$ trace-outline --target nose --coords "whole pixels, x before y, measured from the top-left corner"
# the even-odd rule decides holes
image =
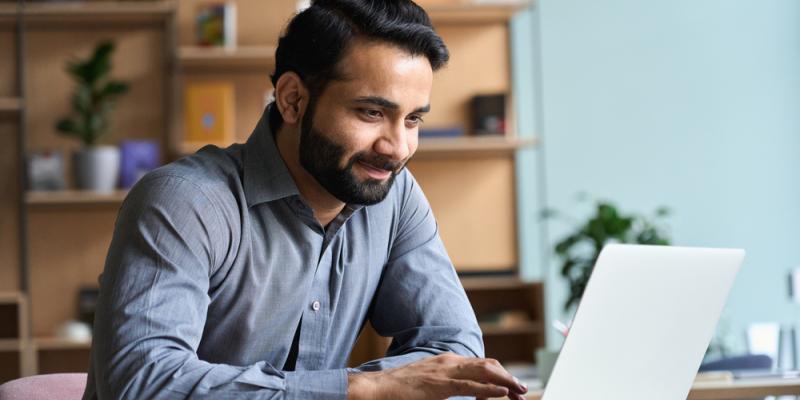
[[[374,151],[379,154],[389,158],[394,162],[398,162],[406,160],[410,154],[409,142],[408,137],[409,133],[403,120],[398,123],[394,123],[386,127],[380,138],[376,142],[374,146]]]

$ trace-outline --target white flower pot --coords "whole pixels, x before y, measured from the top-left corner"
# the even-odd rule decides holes
[[[118,147],[114,146],[95,146],[80,149],[73,154],[73,166],[76,184],[79,189],[106,192],[112,191],[116,189],[119,175],[120,161],[120,152]]]

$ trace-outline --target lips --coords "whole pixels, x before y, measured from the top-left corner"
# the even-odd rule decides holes
[[[387,170],[382,168],[379,168],[362,161],[357,162],[365,171],[370,177],[374,179],[383,180],[387,178],[391,175],[392,171]]]

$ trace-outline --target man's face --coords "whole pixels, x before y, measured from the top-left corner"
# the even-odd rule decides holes
[[[311,100],[301,122],[300,163],[329,193],[344,203],[370,205],[381,201],[387,196],[395,177],[404,167],[418,146],[418,130],[424,114],[428,112],[432,80],[432,69],[426,57],[409,55],[406,51],[385,43],[356,41],[337,67],[345,79],[331,81],[318,97]]]

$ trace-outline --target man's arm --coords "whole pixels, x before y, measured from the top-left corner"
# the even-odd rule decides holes
[[[206,321],[210,274],[230,257],[228,252],[235,252],[237,245],[227,218],[222,217],[217,203],[195,185],[179,176],[147,176],[129,195],[120,211],[101,282],[92,355],[93,375],[89,380],[99,399],[134,398],[200,398],[343,399],[347,394],[347,370],[282,372],[265,362],[240,366],[209,363],[199,359],[196,353]]]
[[[394,338],[385,358],[372,361],[350,370],[354,394],[357,398],[362,386],[368,391],[376,386],[392,394],[370,392],[373,398],[440,398],[459,395],[486,397],[512,395],[526,391],[494,360],[485,360],[482,336],[472,308],[439,236],[436,222],[426,199],[410,172],[404,175],[404,187],[396,236],[369,314],[371,324],[381,336]],[[402,397],[391,391],[395,382],[400,389],[417,384],[420,394],[429,394],[433,397],[416,396]],[[362,372],[374,372],[359,376]]]

